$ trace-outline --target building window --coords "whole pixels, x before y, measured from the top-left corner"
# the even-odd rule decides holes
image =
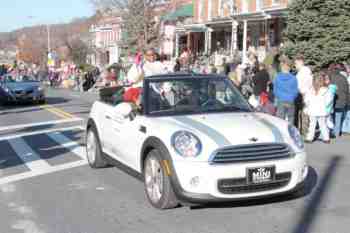
[[[272,4],[273,6],[276,5],[281,5],[282,1],[283,0],[272,0]]]
[[[241,8],[242,13],[248,13],[249,7],[249,3],[248,5],[249,1],[247,0],[243,0],[242,3],[242,10]]]
[[[256,0],[256,11],[261,11],[264,6],[264,0]]]
[[[228,12],[229,15],[232,15],[236,13],[236,1],[232,0],[219,0],[219,14],[220,16],[224,16],[224,13],[225,11]]]
[[[201,21],[203,20],[203,17],[202,16],[204,12],[203,13],[204,3],[203,5],[204,1],[205,0],[197,0],[199,1],[198,8],[198,20]]]
[[[212,18],[212,0],[208,0],[208,20],[211,20]]]

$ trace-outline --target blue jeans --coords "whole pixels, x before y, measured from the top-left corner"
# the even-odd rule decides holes
[[[334,124],[335,126],[333,132],[334,136],[338,137],[338,136],[342,135],[341,134],[342,129],[346,114],[346,108],[335,108],[334,111],[333,120],[334,118]]]
[[[282,119],[287,120],[288,118],[289,123],[292,125],[294,125],[295,107],[294,103],[293,103],[278,101],[277,104],[277,109],[276,116]]]
[[[342,132],[349,133],[350,133],[350,106],[349,106],[346,113],[345,119],[343,123]]]

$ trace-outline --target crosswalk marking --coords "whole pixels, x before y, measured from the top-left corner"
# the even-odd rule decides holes
[[[24,133],[19,135],[13,135],[4,137],[0,137],[0,141],[6,140],[13,150],[12,154],[13,153],[21,159],[23,163],[29,170],[24,172],[18,173],[11,175],[0,177],[0,185],[6,184],[30,178],[64,170],[81,166],[86,165],[87,161],[85,155],[85,148],[78,142],[74,141],[67,136],[64,135],[63,132],[74,131],[82,132],[84,128],[80,126],[75,126],[71,127],[57,129],[45,130],[28,133]],[[26,142],[26,136],[33,136],[41,134],[40,135],[44,134],[45,135],[58,144],[58,146],[67,149],[72,155],[78,156],[80,160],[72,162],[71,161],[58,165],[52,165],[48,163],[46,159],[41,158],[35,151],[36,150],[31,148],[30,143]],[[13,169],[10,166],[9,169]],[[55,156],[60,156],[59,154]],[[0,154],[1,156],[1,149]]]
[[[8,141],[12,148],[16,153],[19,156],[29,169],[39,171],[46,170],[51,167],[50,166],[46,161],[41,159],[26,143],[22,138],[16,138]]]
[[[81,118],[75,117],[77,118],[71,118],[59,120],[49,121],[43,122],[39,122],[27,124],[19,124],[15,125],[5,126],[0,127],[0,131],[11,130],[27,128],[32,127],[42,126],[46,125],[50,125],[66,123],[81,121],[83,121],[83,119]]]
[[[86,159],[85,152],[84,148],[78,143],[69,139],[69,138],[60,133],[56,132],[52,132],[47,134],[50,138],[57,142],[57,143],[63,147],[64,147],[72,152],[77,155],[84,160]]]
[[[0,141],[14,139],[12,138],[17,138],[22,137],[35,135],[42,134],[46,134],[52,132],[60,132],[72,130],[77,129],[83,130],[85,129],[81,126],[71,126],[73,127],[58,128],[42,130],[38,130],[34,132],[20,133],[18,133],[10,135],[0,137]]]
[[[55,166],[52,166],[48,169],[44,171],[43,170],[39,171],[40,170],[34,170],[29,172],[21,173],[19,174],[6,177],[0,179],[0,185],[2,185],[18,181],[34,177],[52,173],[77,167],[82,166],[87,164],[87,161],[85,160],[78,160],[80,161],[73,162],[66,164],[59,165]]]

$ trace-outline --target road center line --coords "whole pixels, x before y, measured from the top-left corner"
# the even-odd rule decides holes
[[[51,121],[41,122],[26,124],[22,124],[6,126],[0,127],[0,131],[11,130],[26,128],[40,126],[55,124],[67,123],[72,122],[83,121],[83,119],[81,118],[75,117],[77,118],[74,118],[58,120]]]
[[[46,110],[60,117],[65,118],[74,118],[75,116],[59,108],[55,107],[51,105],[42,105],[41,108]]]
[[[41,159],[39,155],[36,154],[22,138],[15,138],[8,141],[12,148],[28,168],[34,171],[44,171],[50,168],[51,167],[45,160]]]
[[[58,112],[51,108],[42,108],[45,110],[61,118],[66,119],[71,118],[66,116],[67,115],[62,114],[59,112]]]

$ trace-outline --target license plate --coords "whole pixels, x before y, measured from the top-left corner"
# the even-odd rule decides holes
[[[263,183],[267,183],[273,181],[275,178],[275,167],[273,166],[269,166],[271,167],[267,167],[249,168],[248,171],[248,183],[255,184]]]

